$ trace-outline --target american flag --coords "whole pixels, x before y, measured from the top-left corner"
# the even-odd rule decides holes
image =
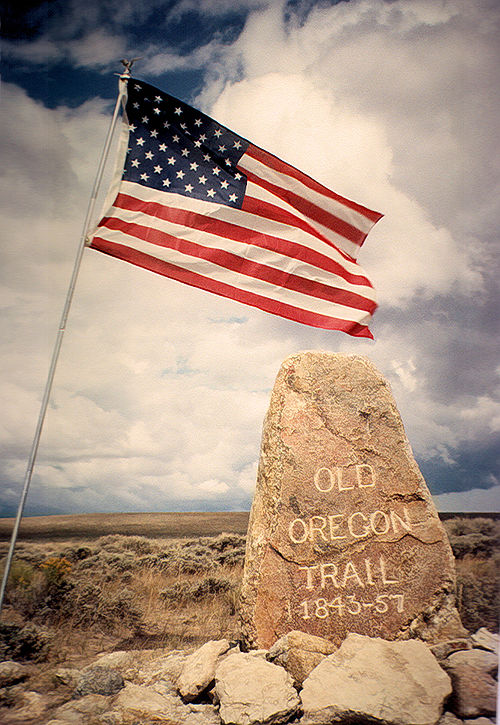
[[[383,215],[342,197],[183,102],[142,81],[129,79],[122,134],[128,147],[116,198],[89,240],[89,247],[179,281],[298,322],[320,328],[338,330],[357,336],[372,337],[367,325],[376,307],[374,288],[355,260],[369,230]]]

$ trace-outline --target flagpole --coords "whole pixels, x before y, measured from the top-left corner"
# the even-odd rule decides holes
[[[38,419],[24,480],[24,484],[12,533],[0,591],[0,616],[3,608],[5,593],[12,562],[19,529],[29,489],[49,400],[63,338],[85,247],[91,220],[94,212],[97,196],[102,179],[121,105],[124,98],[131,67],[135,59],[131,61],[122,60],[125,69],[119,76],[119,90],[113,114],[108,130],[96,175],[85,218],[71,278],[57,334]]]

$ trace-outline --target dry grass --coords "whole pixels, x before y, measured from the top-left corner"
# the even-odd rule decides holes
[[[21,659],[29,659],[30,647],[35,658],[46,656],[53,661],[65,661],[70,653],[90,656],[101,649],[155,647],[186,648],[213,638],[237,638],[236,610],[243,563],[245,538],[239,534],[223,533],[218,535],[187,539],[158,539],[109,533],[91,542],[21,542],[11,570],[6,600],[7,629],[2,624],[5,644],[4,656],[13,650]],[[33,638],[33,627],[39,628],[43,646]]]

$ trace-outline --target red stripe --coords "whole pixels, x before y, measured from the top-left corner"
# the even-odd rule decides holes
[[[339,330],[355,336],[373,339],[371,332],[366,326],[357,323],[310,312],[285,303],[281,303],[241,289],[207,278],[123,245],[112,243],[95,236],[90,246],[97,250],[159,274],[184,283],[243,303],[291,320],[323,329]]]
[[[136,238],[161,247],[174,249],[184,254],[209,261],[221,267],[253,278],[262,280],[274,285],[324,300],[373,313],[377,306],[375,302],[353,292],[331,286],[287,272],[282,271],[261,263],[249,260],[222,249],[208,248],[150,227],[124,221],[115,217],[106,217],[100,222],[100,227],[104,227],[125,233]]]
[[[361,246],[365,239],[367,234],[317,205],[287,189],[263,179],[248,171],[242,166],[237,166],[247,177],[247,179],[271,192],[288,203],[300,212],[304,213],[307,217],[319,223],[323,226],[330,229],[355,244]]]
[[[249,229],[202,214],[173,207],[168,207],[156,202],[146,202],[126,194],[120,193],[114,203],[115,207],[145,214],[201,231],[205,231],[218,236],[272,251],[294,259],[306,262],[311,265],[328,271],[341,277],[350,283],[372,287],[371,283],[364,275],[351,273],[336,261],[303,245]],[[242,210],[267,218],[298,227],[301,220],[273,205],[249,198],[245,198]],[[307,223],[303,222],[300,226],[306,230]],[[264,210],[264,215],[258,212]]]
[[[308,233],[336,250],[342,257],[351,262],[355,263],[355,258],[349,255],[334,244],[333,242],[302,218],[295,215],[276,205],[245,195],[241,209],[249,213],[292,227],[300,228]],[[359,275],[355,275],[346,271],[345,268],[339,265],[343,276],[350,281],[362,280],[362,283],[370,284],[366,277]],[[330,257],[325,257],[324,259],[331,261]],[[308,250],[311,248],[305,247],[303,248]],[[315,266],[325,266],[323,264]]]
[[[337,201],[350,208],[358,212],[370,220],[375,223],[383,217],[381,213],[374,211],[341,196],[320,184],[310,177],[297,169],[262,149],[251,144],[247,149],[245,153],[273,169],[296,179],[315,191]]]

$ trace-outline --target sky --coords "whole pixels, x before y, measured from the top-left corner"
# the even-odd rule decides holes
[[[0,116],[2,233],[0,275],[1,327],[0,516],[15,516],[59,322],[101,151],[116,97],[120,58],[138,57],[133,75],[182,99],[341,194],[385,215],[369,233],[358,260],[377,288],[379,305],[371,326],[375,341],[307,327],[172,281],[86,248],[84,253],[25,511],[27,515],[92,512],[248,510],[254,492],[263,420],[281,361],[302,349],[366,355],[389,380],[415,456],[440,511],[500,511],[498,444],[500,427],[496,235],[499,225],[498,96],[500,4],[492,0],[352,0],[340,1],[230,0],[53,0],[49,2],[4,1]],[[97,222],[112,169],[108,167],[95,214]]]

